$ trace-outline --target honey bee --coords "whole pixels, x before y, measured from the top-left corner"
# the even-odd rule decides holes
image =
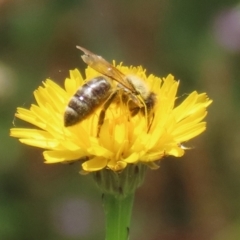
[[[76,47],[84,53],[81,57],[84,62],[93,69],[102,75],[96,77],[88,81],[80,87],[72,97],[69,102],[64,114],[64,127],[72,126],[80,122],[92,114],[97,108],[102,107],[98,121],[97,137],[99,136],[100,130],[105,118],[105,112],[113,101],[117,102],[117,97],[120,96],[122,102],[126,103],[132,116],[136,115],[139,111],[146,115],[148,120],[149,129],[154,115],[152,110],[156,102],[156,94],[150,91],[146,83],[138,77],[134,75],[126,75],[119,70],[100,56],[97,55],[82,47],[78,46]]]

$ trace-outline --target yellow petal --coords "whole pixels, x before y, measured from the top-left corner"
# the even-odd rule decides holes
[[[84,157],[86,156],[85,153],[80,150],[78,151],[77,151],[59,150],[57,151],[44,151],[43,154],[46,161],[44,162],[47,163],[52,163],[65,162],[69,162],[69,161],[85,159]]]
[[[83,170],[88,172],[97,171],[98,171],[106,167],[107,163],[107,159],[105,158],[100,157],[96,157],[83,163],[82,166]]]

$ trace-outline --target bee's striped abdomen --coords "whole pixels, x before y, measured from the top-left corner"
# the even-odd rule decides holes
[[[65,127],[74,125],[75,124],[81,121],[87,117],[98,107],[109,97],[110,93],[111,85],[109,81],[103,77],[99,76],[91,80],[86,83],[80,88],[77,91],[71,99],[66,109],[64,116],[64,123]]]

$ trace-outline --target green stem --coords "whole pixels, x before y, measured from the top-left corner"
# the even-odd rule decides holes
[[[134,197],[134,193],[133,193],[131,194],[130,194],[125,197],[117,197],[111,194],[105,194],[104,197],[104,207],[106,223],[106,236],[105,240],[125,240],[129,239],[129,233],[131,216]]]

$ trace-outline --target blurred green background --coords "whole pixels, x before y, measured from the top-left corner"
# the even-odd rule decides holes
[[[143,186],[137,191],[133,214],[130,240],[240,240],[240,127],[239,123],[240,111],[240,7],[239,2],[231,0],[211,0],[207,1],[135,0],[130,1],[100,0],[65,1],[61,0],[0,0],[0,136],[1,140],[0,149],[1,156],[0,167],[0,240],[50,240],[54,239],[65,240],[80,239],[93,240],[104,239],[104,224],[101,197],[90,176],[82,176],[78,174],[80,168],[79,164],[67,165],[45,165],[43,161],[42,150],[22,145],[15,139],[9,137],[9,130],[14,124],[18,127],[23,126],[22,122],[13,118],[17,106],[28,108],[33,101],[33,91],[48,77],[62,85],[70,70],[78,67],[81,71],[85,66],[80,57],[80,53],[74,46],[80,45],[110,60],[114,59],[127,65],[142,65],[151,73],[163,77],[170,73],[181,80],[179,95],[193,91],[206,92],[214,100],[207,117],[208,127],[205,133],[188,143],[193,149],[180,159],[168,157],[162,161],[160,169],[156,171],[149,171]]]

